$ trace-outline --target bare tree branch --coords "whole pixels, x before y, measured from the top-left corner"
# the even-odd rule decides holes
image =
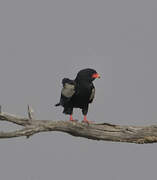
[[[29,137],[37,133],[43,132],[54,131],[59,131],[70,134],[70,135],[75,136],[82,137],[95,140],[100,140],[118,142],[139,143],[143,144],[144,143],[153,143],[157,142],[157,125],[145,126],[127,126],[115,125],[106,123],[96,124],[98,123],[89,124],[77,122],[62,121],[42,120],[35,120],[34,117],[32,107],[31,109],[29,105],[28,108],[28,118],[23,118],[10,114],[1,112],[0,115],[0,120],[2,121],[6,121],[17,124],[23,126],[23,128],[22,129],[11,132],[0,132],[0,138],[8,138],[19,137],[24,136]]]

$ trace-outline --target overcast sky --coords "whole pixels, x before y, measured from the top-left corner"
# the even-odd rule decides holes
[[[59,100],[61,88],[61,82],[62,78],[67,77],[73,79],[79,70],[85,68],[94,68],[102,77],[94,81],[96,89],[96,98],[89,108],[88,119],[93,121],[117,124],[140,125],[145,125],[157,123],[157,49],[157,2],[152,0],[107,0],[103,1],[95,0],[26,0],[0,0],[0,102],[4,111],[22,116],[26,116],[27,104],[31,105],[35,111],[35,117],[38,119],[67,120],[70,118],[62,113],[62,107],[53,107]],[[152,180],[156,179],[156,169],[157,163],[156,152],[157,144],[143,145],[139,145],[123,143],[100,142],[71,136],[60,132],[50,132],[34,135],[30,139],[22,138],[0,140],[0,179],[5,180],[59,180],[63,179],[72,180],[93,180],[97,179],[116,180],[131,180],[135,179],[148,180]],[[1,129],[14,130],[15,126],[0,122]],[[76,109],[73,116],[81,121],[83,118],[80,110]]]

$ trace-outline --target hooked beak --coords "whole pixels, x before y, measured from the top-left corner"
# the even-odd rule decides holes
[[[98,73],[94,73],[92,76],[92,78],[100,78],[100,75]]]

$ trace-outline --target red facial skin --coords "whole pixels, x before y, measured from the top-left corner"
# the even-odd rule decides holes
[[[98,73],[94,73],[92,76],[92,78],[100,78],[100,75]]]

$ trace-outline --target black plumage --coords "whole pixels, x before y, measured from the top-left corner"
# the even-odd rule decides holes
[[[77,76],[76,76],[75,80],[71,80],[67,78],[64,78],[62,81],[63,87],[61,91],[61,95],[59,103],[54,106],[58,106],[60,105],[64,107],[63,113],[71,115],[70,116],[70,120],[73,120],[72,116],[73,112],[73,108],[78,108],[82,109],[82,112],[84,116],[84,121],[88,123],[89,122],[86,117],[88,110],[89,103],[92,103],[93,100],[95,95],[95,88],[93,82],[96,78],[100,78],[99,74],[93,69],[91,69],[87,68],[89,69],[84,69],[78,72]]]

